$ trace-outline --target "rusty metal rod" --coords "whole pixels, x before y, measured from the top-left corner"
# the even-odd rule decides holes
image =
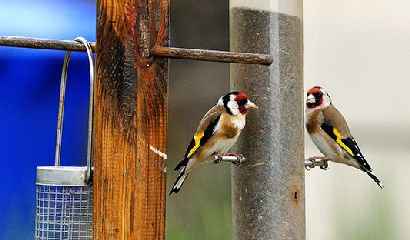
[[[183,48],[167,47],[155,46],[152,51],[154,56],[161,57],[176,58],[183,59],[200,60],[204,61],[221,62],[252,64],[270,65],[273,61],[272,55],[265,54],[247,53],[231,52],[211,50],[195,49],[187,49]]]
[[[16,36],[0,36],[0,46],[22,47],[23,48],[47,49],[59,50],[74,51],[78,51],[85,52],[86,50],[84,45],[75,41],[69,40],[55,40],[39,38],[35,38]],[[93,52],[95,52],[95,42],[90,42]]]
[[[246,64],[253,64],[270,65],[273,60],[272,56],[267,54],[245,53],[210,50],[198,49],[191,49],[168,47],[155,46],[152,50],[152,54],[157,57],[163,57],[185,59],[219,62],[241,63]],[[69,51],[80,51],[84,52],[86,51],[85,47],[77,42],[69,40],[55,40],[39,38],[35,38],[16,36],[0,36],[0,46],[6,46],[27,48],[42,49],[64,50]],[[90,42],[93,52],[95,52],[96,46],[95,42]]]

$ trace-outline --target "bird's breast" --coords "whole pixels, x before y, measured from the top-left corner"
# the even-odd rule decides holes
[[[225,115],[227,116],[222,116],[220,122],[219,122],[217,127],[217,131],[216,131],[220,137],[227,139],[233,139],[237,138],[243,129],[245,125],[245,118],[243,117],[237,116],[233,116]]]
[[[319,131],[320,130],[320,126],[323,121],[323,115],[321,111],[319,110],[315,110],[313,111],[308,111],[306,114],[306,129],[309,134],[312,134]]]

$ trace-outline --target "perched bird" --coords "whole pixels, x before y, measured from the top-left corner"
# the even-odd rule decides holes
[[[204,116],[200,122],[196,132],[193,137],[188,147],[183,159],[176,167],[173,171],[179,171],[179,175],[171,190],[170,195],[174,192],[178,193],[190,172],[201,164],[208,163],[213,161],[218,162],[216,158],[226,155],[232,156],[233,154],[227,153],[229,149],[233,146],[245,125],[245,117],[249,108],[258,108],[255,104],[250,101],[245,93],[241,92],[230,92],[220,98],[215,106],[210,109]],[[244,156],[237,155],[238,160],[233,163],[240,164],[240,159]]]
[[[359,169],[365,172],[378,184],[381,189],[383,185],[377,177],[371,172],[373,171],[361,152],[359,147],[351,134],[348,126],[344,118],[339,111],[335,108],[329,95],[324,89],[318,86],[315,86],[307,91],[306,112],[306,126],[308,134],[316,146],[325,157],[323,159],[345,164]]]

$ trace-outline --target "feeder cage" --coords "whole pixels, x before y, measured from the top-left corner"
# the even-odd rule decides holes
[[[55,158],[55,166],[37,166],[36,191],[36,208],[35,239],[92,239],[93,188],[91,178],[92,132],[93,94],[94,72],[94,61],[90,45],[84,38],[78,36],[75,40],[85,45],[87,49],[88,58],[90,63],[90,95],[88,127],[87,162],[87,166],[83,167],[64,166],[60,166],[60,155],[62,131],[64,111],[64,103],[67,73],[68,64],[71,52],[67,52],[65,58],[61,77],[59,109],[57,127],[57,136]]]

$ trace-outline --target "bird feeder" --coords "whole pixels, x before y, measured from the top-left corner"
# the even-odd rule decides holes
[[[86,46],[90,67],[90,96],[88,126],[87,161],[87,166],[82,167],[74,166],[60,166],[60,154],[62,133],[64,112],[64,104],[68,64],[70,59],[71,51],[66,52],[61,78],[59,109],[57,127],[57,135],[54,166],[37,166],[36,189],[36,210],[35,239],[92,239],[93,188],[92,183],[92,175],[91,160],[92,156],[93,104],[94,66],[94,60],[90,45],[84,38],[79,37],[74,40],[81,43]]]

